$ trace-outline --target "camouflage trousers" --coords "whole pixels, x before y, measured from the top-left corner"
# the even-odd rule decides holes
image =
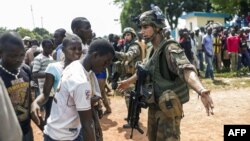
[[[180,125],[181,119],[182,117],[168,118],[164,115],[164,114],[158,107],[154,106],[149,106],[148,113],[148,130],[147,132],[149,141],[180,141]]]

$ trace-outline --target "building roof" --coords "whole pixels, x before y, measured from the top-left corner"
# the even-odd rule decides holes
[[[183,15],[179,18],[186,19],[187,19],[187,18],[196,16],[197,17],[213,17],[224,18],[229,17],[229,14],[219,13],[214,13],[200,12],[191,12],[189,13],[185,14],[187,15]]]

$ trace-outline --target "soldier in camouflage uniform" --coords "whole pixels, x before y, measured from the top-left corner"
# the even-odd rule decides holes
[[[152,42],[153,48],[153,52],[149,53],[150,57],[144,65],[144,69],[149,71],[149,74],[151,78],[151,86],[153,87],[151,96],[148,97],[147,102],[149,106],[148,113],[148,137],[149,141],[180,141],[180,123],[183,116],[183,104],[189,100],[189,91],[188,86],[197,92],[200,97],[202,102],[206,109],[207,114],[213,114],[213,104],[212,100],[210,96],[210,90],[206,89],[202,84],[197,76],[195,67],[189,62],[183,50],[177,42],[173,40],[169,40],[165,39],[162,33],[165,26],[164,17],[158,6],[152,10],[148,11],[141,14],[138,19],[138,23],[141,28],[141,32],[146,41]],[[122,91],[127,88],[130,84],[135,82],[137,78],[136,74],[126,80],[121,81],[117,89],[120,91]]]
[[[141,48],[137,41],[137,37],[136,33],[134,29],[130,27],[128,27],[123,30],[123,39],[125,40],[125,44],[123,50],[124,51],[116,52],[115,55],[117,58],[121,63],[121,68],[122,66],[121,72],[122,70],[121,79],[123,80],[128,78],[132,76],[135,72],[135,66],[138,61],[142,61],[142,53]],[[124,93],[126,105],[128,109],[129,99],[129,94],[132,89],[134,89],[134,85],[132,84]],[[129,126],[125,124],[123,127],[125,128],[129,127]]]
[[[132,76],[135,72],[135,66],[136,62],[141,61],[142,61],[141,47],[139,45],[137,41],[137,37],[136,33],[134,29],[130,27],[128,27],[124,29],[123,33],[123,37],[125,41],[124,48],[123,46],[123,51],[119,52],[116,52],[116,56],[121,62],[121,63],[124,67],[124,74],[122,75],[122,79],[125,79]]]

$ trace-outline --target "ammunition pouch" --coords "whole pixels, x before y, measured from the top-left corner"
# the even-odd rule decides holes
[[[159,101],[158,103],[159,107],[163,113],[164,113],[167,118],[171,118],[173,119],[177,117],[182,117],[183,111],[182,105],[178,97],[175,93],[176,92],[169,90],[165,90],[167,91],[164,91],[162,95],[159,97]]]
[[[125,61],[125,65],[123,66],[125,66],[125,70],[126,74],[134,74],[136,70],[135,66],[131,63],[127,61]]]
[[[155,97],[153,91],[153,84],[151,83],[147,83],[149,84],[144,84],[142,88],[143,94],[145,97],[145,102],[148,104],[155,104],[156,102],[155,101]]]
[[[112,72],[117,72],[122,73],[123,71],[122,67],[122,63],[119,61],[117,61],[113,63],[112,68]]]
[[[143,94],[145,98],[145,102],[149,105],[154,104],[156,103],[155,98],[153,86],[153,83],[151,79],[151,76],[148,72],[146,76],[144,76],[143,80],[144,78],[143,82],[142,89],[141,88],[142,94]]]

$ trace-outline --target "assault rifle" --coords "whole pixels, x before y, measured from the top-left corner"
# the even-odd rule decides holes
[[[118,83],[117,83],[121,75],[119,72],[115,72],[112,74],[111,81],[111,86],[114,91],[117,87],[118,85]]]
[[[122,72],[122,66],[121,61],[115,61],[117,62],[113,62],[112,68],[110,69],[112,69],[111,80],[111,85],[113,90],[115,90],[117,88],[118,84],[117,82],[118,82],[121,76]]]
[[[129,106],[127,120],[131,128],[132,128],[130,137],[132,140],[133,134],[133,130],[136,129],[142,134],[145,132],[140,128],[139,123],[139,115],[141,112],[141,108],[147,108],[147,106],[145,102],[145,97],[143,87],[142,89],[143,80],[147,77],[148,73],[148,72],[143,69],[141,65],[138,64],[137,67],[137,79],[134,91],[131,91],[129,101]]]

